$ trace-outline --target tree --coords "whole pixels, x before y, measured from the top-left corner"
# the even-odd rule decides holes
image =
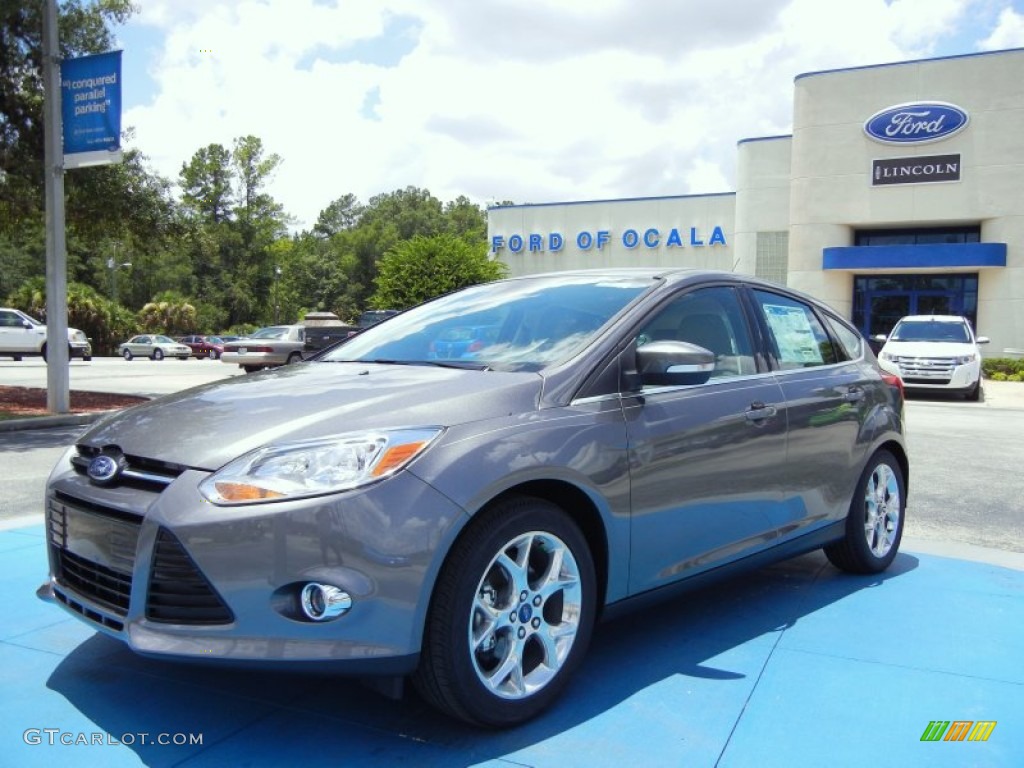
[[[379,272],[375,282],[378,289],[370,301],[374,308],[405,309],[437,296],[471,285],[501,278],[505,273],[505,264],[488,259],[485,243],[472,243],[450,234],[443,234],[430,237],[416,236],[393,247],[379,262]]]
[[[358,221],[364,209],[353,194],[347,193],[332,202],[320,212],[316,223],[313,228],[313,233],[316,237],[324,239],[329,238],[345,230],[353,228]]]
[[[222,144],[213,143],[196,151],[188,163],[183,163],[179,176],[183,203],[201,222],[215,225],[228,220],[231,216],[233,191],[232,186],[235,171],[232,162],[232,156]]]

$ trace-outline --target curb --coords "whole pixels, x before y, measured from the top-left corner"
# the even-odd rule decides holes
[[[33,417],[5,420],[0,421],[0,433],[23,430],[40,429],[55,427],[78,426],[83,426],[91,424],[103,417],[116,412],[121,409],[88,413]]]

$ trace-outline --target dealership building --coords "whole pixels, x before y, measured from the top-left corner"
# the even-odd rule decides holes
[[[992,340],[982,351],[989,357],[1024,348],[1024,49],[1002,51],[803,74],[795,79],[793,134],[745,139],[738,143],[736,192],[728,193],[500,206],[488,209],[491,255],[507,264],[511,275],[594,267],[654,266],[708,268],[752,274],[794,287],[824,300],[852,319],[865,335],[885,333],[906,314],[955,314],[970,317],[978,333]]]

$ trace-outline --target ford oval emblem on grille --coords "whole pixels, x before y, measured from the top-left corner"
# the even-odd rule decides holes
[[[107,485],[113,482],[120,474],[126,463],[123,456],[119,455],[115,456],[104,453],[93,458],[90,462],[87,469],[87,473],[91,480],[97,484],[102,485]]]
[[[864,124],[864,132],[874,140],[892,144],[915,144],[936,141],[952,136],[965,128],[969,121],[968,113],[956,105],[943,102],[922,102],[894,105],[875,113]]]

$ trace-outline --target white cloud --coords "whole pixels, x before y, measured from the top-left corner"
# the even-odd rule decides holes
[[[1000,13],[996,27],[988,37],[979,43],[979,47],[983,50],[994,50],[1020,47],[1024,46],[1024,14],[1017,13],[1013,8],[1007,7]]]
[[[146,3],[136,23],[164,29],[163,49],[152,72],[157,87],[150,101],[126,111],[124,123],[137,129],[136,145],[171,179],[201,146],[253,133],[285,160],[270,191],[306,227],[331,200],[349,191],[363,199],[409,185],[424,187],[446,201],[464,193],[479,203],[508,199],[523,202],[714,192],[731,189],[737,140],[790,131],[793,77],[803,72],[934,56],[947,36],[967,14],[989,7],[991,0],[687,0],[539,0],[529,3],[507,0],[338,0],[333,3],[308,0],[169,0]],[[1020,33],[1021,17],[1007,11],[989,40]],[[370,93],[380,96],[370,116],[363,112]]]

